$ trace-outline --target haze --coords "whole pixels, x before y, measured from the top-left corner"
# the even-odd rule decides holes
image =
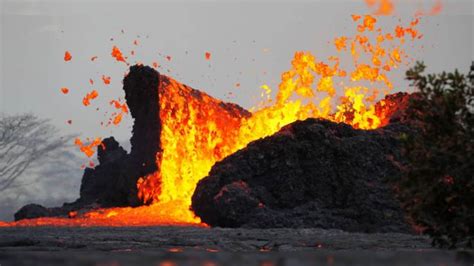
[[[132,60],[150,64],[155,61],[160,63],[159,71],[195,88],[206,92],[215,97],[236,103],[248,108],[256,104],[261,91],[260,86],[266,84],[275,89],[278,85],[281,73],[289,68],[294,51],[309,50],[317,57],[326,58],[336,52],[331,44],[334,37],[353,33],[355,27],[349,15],[369,13],[364,1],[339,1],[331,0],[309,1],[168,1],[0,1],[1,16],[0,39],[0,112],[9,113],[31,112],[48,119],[64,133],[76,133],[86,137],[105,137],[113,135],[126,147],[130,136],[131,118],[127,116],[119,127],[103,127],[99,124],[109,118],[104,113],[112,110],[108,102],[124,95],[121,82],[127,66],[113,60],[110,56],[111,46],[116,45],[129,55],[130,50],[137,52]],[[425,35],[414,50],[416,59],[425,61],[429,72],[458,69],[466,73],[473,59],[474,25],[473,1],[444,0],[441,14],[424,18],[418,29]],[[66,167],[49,166],[41,175],[48,173],[47,179],[32,172],[23,179],[31,181],[29,186],[0,196],[0,219],[10,218],[14,210],[19,206],[31,201],[53,205],[77,198],[82,172],[79,168],[84,157],[74,159],[79,164]],[[404,1],[397,3],[396,17],[381,18],[381,24],[393,27],[398,23],[398,17],[409,18],[420,5],[429,9],[434,1]],[[408,84],[403,78],[405,69],[401,68],[393,78],[396,92],[408,90]],[[99,90],[100,98],[87,108],[82,105],[82,97],[93,88]],[[104,86],[99,78],[104,74],[112,77],[111,86]],[[63,57],[67,49],[73,56],[72,62],[64,63]],[[67,96],[60,93],[60,87],[68,87],[71,91]],[[205,60],[205,52],[211,52],[211,60]],[[91,56],[99,56],[95,62],[90,61]],[[89,84],[90,77],[95,81],[94,86]],[[166,60],[165,56],[171,56],[171,61]],[[67,124],[66,120],[72,120],[72,125]],[[132,43],[138,39],[138,47]]]

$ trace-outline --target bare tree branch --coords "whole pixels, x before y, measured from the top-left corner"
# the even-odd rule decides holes
[[[48,120],[40,119],[32,114],[10,115],[0,114],[0,192],[10,188],[25,171],[34,167],[43,162],[52,156],[58,151],[65,147],[66,142],[72,138],[72,136],[58,136],[58,130],[50,124]]]

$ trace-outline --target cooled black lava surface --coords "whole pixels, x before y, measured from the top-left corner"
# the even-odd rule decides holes
[[[410,230],[405,220],[404,215],[386,179],[400,174],[399,163],[400,144],[397,138],[406,129],[403,125],[393,124],[381,129],[368,131],[355,129],[348,125],[335,123],[326,120],[309,119],[290,124],[272,136],[250,143],[247,147],[233,154],[214,165],[209,175],[199,182],[192,198],[192,208],[202,221],[212,226],[229,227],[274,228],[284,227],[301,228],[334,228],[359,232],[406,232]]]
[[[339,230],[307,229],[245,229],[181,227],[130,227],[112,228],[108,227],[90,228],[48,227],[23,228],[0,228],[0,264],[5,266],[16,265],[170,265],[281,265],[289,266],[295,265],[359,265],[363,266],[372,265],[472,265],[474,255],[470,252],[432,249],[428,237],[396,233],[372,234],[350,233]]]

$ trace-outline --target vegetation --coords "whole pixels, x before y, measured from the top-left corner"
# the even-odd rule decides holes
[[[70,140],[70,136],[59,136],[56,128],[50,124],[48,120],[41,119],[31,114],[10,115],[4,114],[0,114],[0,193],[13,187],[23,185],[17,181],[28,170],[37,166],[65,147],[65,143]]]
[[[451,73],[432,74],[424,75],[425,66],[422,62],[406,72],[407,79],[419,90],[412,98],[406,114],[408,120],[415,125],[419,132],[406,138],[406,156],[409,162],[404,176],[399,183],[401,200],[414,223],[433,238],[433,245],[441,247],[472,247],[474,230],[474,121],[474,61],[470,71],[467,75],[460,74],[457,70]]]

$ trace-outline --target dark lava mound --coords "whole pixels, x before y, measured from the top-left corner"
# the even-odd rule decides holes
[[[355,129],[348,125],[317,119],[309,119],[290,124],[272,136],[252,142],[245,148],[215,164],[209,175],[199,182],[192,199],[192,208],[202,221],[212,226],[229,227],[275,228],[280,227],[305,228],[313,227],[322,228],[333,228],[359,232],[406,232],[410,230],[406,222],[401,208],[386,180],[400,174],[399,164],[400,150],[398,136],[406,130],[405,126],[395,123],[379,129],[368,131]]]

